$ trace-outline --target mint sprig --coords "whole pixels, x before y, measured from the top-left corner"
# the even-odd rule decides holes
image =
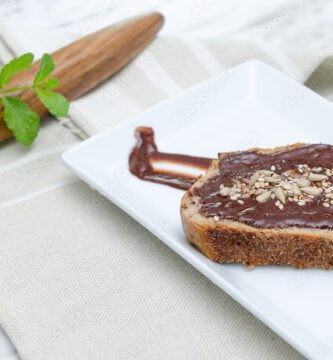
[[[69,107],[69,104],[66,98],[60,94],[56,93],[53,92],[47,89],[36,89],[36,92],[40,100],[49,111],[52,114],[56,116],[62,116],[62,117],[67,115]]]
[[[40,118],[38,114],[32,111],[26,103],[16,96],[11,96],[9,94],[24,90],[34,90],[40,100],[50,113],[56,116],[66,116],[69,108],[69,101],[62,95],[52,91],[59,86],[59,81],[54,77],[48,77],[56,67],[50,54],[44,54],[41,59],[39,67],[31,85],[25,85],[17,87],[5,87],[15,75],[25,70],[29,69],[33,62],[34,58],[33,54],[27,53],[11,61],[2,68],[0,72],[0,101],[3,107],[3,115],[5,123],[12,132],[17,141],[27,146],[32,144],[38,134],[40,123]]]
[[[2,87],[7,84],[8,84],[12,77],[18,73],[29,68],[33,62],[34,56],[30,52],[12,60],[7,64],[2,67],[0,74],[0,87]]]
[[[28,105],[17,97],[8,96],[4,96],[2,100],[4,107],[4,118],[9,129],[11,130],[18,141],[27,146],[31,144],[37,136],[39,129],[40,118],[35,112],[31,111]]]

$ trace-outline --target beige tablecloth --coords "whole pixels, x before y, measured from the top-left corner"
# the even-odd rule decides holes
[[[236,29],[234,11],[223,2],[219,5],[212,1],[190,3],[171,1],[166,4],[160,0],[159,8],[172,15],[172,9],[192,11],[187,28],[171,31],[167,24],[165,32],[154,44],[125,70],[97,90],[73,104],[69,119],[60,124],[54,119],[44,121],[40,135],[32,148],[28,150],[12,142],[0,147],[0,221],[1,224],[0,285],[0,321],[24,360],[80,359],[301,359],[302,357],[285,342],[113,204],[90,189],[65,170],[58,155],[87,135],[91,135],[127,119],[169,96],[174,95],[193,84],[212,76],[231,66],[256,57],[282,70],[299,81],[307,81],[314,88],[328,96],[331,94],[331,49],[312,40],[319,6],[300,1],[288,5],[282,0],[278,8],[271,9],[264,4],[267,2],[256,1],[264,19],[247,17],[246,2],[238,2],[243,18]],[[0,30],[3,44],[0,55],[4,59],[29,49],[39,54],[46,50],[52,50],[106,22],[138,10],[133,4],[122,2],[124,11],[110,2],[110,7],[100,11],[76,1],[30,1],[29,8],[23,2],[15,2],[15,8],[10,9],[2,4],[3,25]],[[313,29],[299,33],[300,15],[313,14]],[[199,38],[194,24],[200,23],[203,37]],[[306,33],[311,46],[305,47],[301,44]],[[216,32],[225,21],[226,34]],[[41,22],[32,22],[42,12],[44,17]],[[223,11],[220,9],[220,18],[214,8],[225,4]],[[145,10],[157,7],[147,1]],[[326,1],[320,1],[321,6],[330,6]],[[174,36],[178,30],[182,36]]]

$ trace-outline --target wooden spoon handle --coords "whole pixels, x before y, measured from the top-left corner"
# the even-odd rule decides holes
[[[154,38],[162,26],[164,21],[163,15],[157,13],[152,13],[147,15],[134,18],[103,29],[78,40],[52,53],[56,68],[52,75],[59,79],[60,85],[55,91],[64,95],[70,100],[75,99],[98,85],[107,79],[123,67],[145,48]],[[32,90],[28,90],[16,94],[23,100],[29,104],[30,108],[41,116],[45,116],[48,112]],[[9,85],[11,87],[26,85],[31,82],[40,62],[38,59],[27,71],[20,73],[13,78]],[[12,136],[11,132],[6,126],[3,120],[1,111],[0,116],[0,141],[4,141]]]

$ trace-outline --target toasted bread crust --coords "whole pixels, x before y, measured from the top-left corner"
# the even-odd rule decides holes
[[[184,231],[188,240],[210,259],[220,263],[241,263],[248,266],[265,265],[289,265],[299,268],[315,267],[328,269],[333,267],[333,232],[329,230],[302,228],[293,227],[282,229],[268,229],[256,228],[236,221],[222,220],[216,221],[212,218],[204,217],[199,214],[200,203],[198,198],[193,190],[218,173],[219,160],[215,160],[207,171],[184,195],[181,204],[181,217]],[[294,144],[289,146],[272,149],[251,149],[259,153],[274,153],[302,146],[304,144]],[[228,153],[221,153],[220,158],[224,157]]]

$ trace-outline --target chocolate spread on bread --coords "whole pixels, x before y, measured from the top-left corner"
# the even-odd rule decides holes
[[[218,174],[205,182],[201,187],[193,189],[194,195],[198,195],[201,203],[200,214],[206,217],[237,221],[258,228],[280,228],[295,227],[325,229],[333,229],[333,145],[313,144],[267,154],[255,151],[246,151],[227,154],[220,157]],[[131,173],[143,180],[162,184],[185,190],[189,189],[196,181],[197,177],[170,170],[158,170],[154,169],[154,163],[163,161],[176,164],[190,166],[205,171],[211,163],[212,159],[159,152],[154,139],[154,133],[152,129],[147,127],[138,127],[135,132],[137,143],[129,156],[129,166]],[[250,180],[256,177],[255,181],[252,185]]]
[[[207,180],[201,187],[194,190],[200,198],[201,204],[200,212],[202,216],[214,217],[241,222],[259,228],[278,228],[297,227],[325,229],[333,229],[333,207],[330,202],[332,189],[333,145],[313,144],[271,154],[258,153],[254,151],[249,151],[233,153],[222,156],[219,162],[219,171],[217,175]],[[240,182],[240,187],[248,185],[251,178],[259,170],[267,171],[267,175],[271,177],[270,171],[279,180],[284,175],[290,181],[284,181],[285,187],[290,190],[283,190],[287,192],[285,204],[278,200],[270,184],[263,179],[262,183],[267,185],[268,189],[261,189],[266,193],[270,193],[271,197],[262,202],[258,198],[261,193],[243,197],[242,195],[233,198],[221,196],[222,188],[234,187],[235,182]],[[298,190],[300,197],[295,198],[292,187],[293,181],[309,181],[309,184]],[[274,191],[277,187],[283,188],[279,185],[273,188]],[[307,193],[301,193],[304,189]],[[256,191],[260,190],[260,185]]]

